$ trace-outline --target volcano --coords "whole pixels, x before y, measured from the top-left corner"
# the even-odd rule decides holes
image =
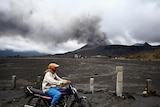
[[[65,57],[69,58],[74,57],[75,54],[80,56],[83,57],[88,57],[101,56],[105,56],[109,58],[115,57],[119,57],[127,55],[134,54],[139,52],[150,51],[158,49],[160,49],[160,45],[154,46],[152,46],[146,42],[147,43],[142,44],[138,44],[127,46],[129,45],[88,45],[88,44],[77,50],[70,52],[69,52],[62,54],[57,54],[53,56],[60,57]]]

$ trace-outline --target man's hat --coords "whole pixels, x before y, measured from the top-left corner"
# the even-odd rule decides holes
[[[59,65],[55,63],[51,63],[48,65],[48,69],[54,69],[59,67]]]

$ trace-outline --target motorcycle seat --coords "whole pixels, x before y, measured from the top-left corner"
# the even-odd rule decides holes
[[[31,87],[27,87],[27,88],[30,92],[30,93],[34,94],[47,95],[44,93],[43,92],[41,89],[37,89],[33,87],[29,86]]]

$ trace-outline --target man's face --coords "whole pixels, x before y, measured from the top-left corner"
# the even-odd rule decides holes
[[[53,68],[51,69],[53,74],[54,73],[56,72],[56,68]]]

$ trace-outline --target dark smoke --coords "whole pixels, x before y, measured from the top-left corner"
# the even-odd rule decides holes
[[[15,0],[11,1],[8,0],[8,1],[0,3],[0,37],[3,36],[17,36],[17,35],[31,40],[37,43],[41,43],[46,44],[52,46],[56,46],[60,44],[62,44],[70,40],[77,40],[79,44],[80,43],[83,43],[91,45],[104,45],[109,44],[111,43],[107,40],[107,36],[106,33],[101,30],[101,26],[100,24],[102,20],[101,16],[97,14],[95,15],[90,14],[92,15],[84,14],[86,13],[76,15],[76,17],[72,16],[68,18],[68,20],[64,18],[64,12],[60,13],[59,11],[55,11],[59,14],[54,15],[50,14],[48,16],[44,17],[46,13],[44,14],[36,10],[36,8],[29,1],[25,1],[20,3]],[[49,19],[45,17],[51,17],[52,15],[53,19]]]
[[[79,42],[88,43],[86,44],[93,45],[106,45],[110,44],[109,40],[107,40],[107,36],[105,32],[101,31],[101,29],[100,22],[102,21],[101,17],[97,15],[98,16],[83,16],[74,20],[72,28],[73,32],[73,38],[78,39]]]
[[[54,45],[60,44],[65,42],[69,40],[78,40],[79,43],[85,43],[91,45],[105,45],[110,44],[108,40],[107,41],[107,37],[106,33],[101,31],[101,28],[100,23],[102,20],[100,16],[98,15],[89,15],[91,16],[85,15],[80,15],[76,17],[72,17],[73,21],[70,21],[67,26],[66,24],[65,26],[53,23],[45,23],[45,21],[40,22],[36,22],[32,23],[32,19],[30,18],[32,14],[29,14],[29,10],[27,14],[20,14],[22,13],[16,14],[16,13],[13,8],[12,9],[13,11],[8,12],[0,11],[0,36],[13,36],[20,35],[20,36],[29,38],[34,41],[39,42],[50,43]],[[56,29],[59,27],[60,25],[60,29]]]
[[[28,32],[29,34],[30,29],[29,25],[26,22],[28,15],[28,14],[22,12],[18,12],[15,8],[15,6],[11,5],[9,6],[12,7],[7,10],[5,11],[4,12],[2,8],[2,11],[0,7],[0,36],[4,35],[7,36],[19,35],[23,35],[23,36],[27,34]],[[21,11],[20,8],[19,10]],[[27,18],[26,16],[27,14]]]
[[[0,35],[3,35],[1,34],[6,35],[24,35],[28,33],[29,31],[29,27],[23,22],[20,20],[18,22],[16,18],[11,19],[13,18],[11,18],[6,20],[4,19],[0,16]]]
[[[57,50],[61,49],[63,50],[65,46],[68,48],[74,48],[67,45],[69,45],[78,41],[78,46],[73,47],[78,47],[84,44],[95,45],[106,45],[111,43],[116,44],[132,44],[138,42],[159,43],[160,39],[160,29],[159,31],[160,23],[160,13],[160,0],[123,0],[120,2],[114,2],[111,0],[106,1],[104,0],[100,1],[82,0],[76,3],[74,0],[62,2],[58,0],[1,0],[0,5],[0,41],[7,40],[8,38],[19,40],[13,36],[17,36],[24,40],[22,43],[27,44],[26,47],[31,44],[30,42],[37,44],[37,47],[41,45],[44,50],[57,49]],[[8,49],[8,44],[12,43],[16,47],[11,47],[16,49],[19,44],[8,40],[9,42],[4,43],[1,45],[1,49]],[[110,41],[107,39],[110,38]]]

